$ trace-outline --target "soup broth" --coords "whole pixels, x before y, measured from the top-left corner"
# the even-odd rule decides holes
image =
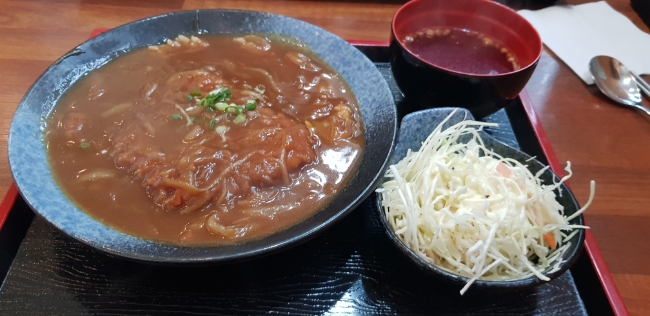
[[[471,31],[458,29],[425,29],[405,38],[406,47],[414,54],[427,61],[440,67],[459,72],[470,74],[491,75],[511,72],[520,68],[514,55],[504,46],[483,34]]]
[[[364,150],[363,128],[357,101],[341,76],[296,40],[277,36],[247,35],[231,36],[178,37],[162,45],[137,50],[119,57],[88,75],[73,86],[62,98],[47,121],[45,136],[49,162],[60,187],[83,210],[103,223],[134,236],[175,244],[192,245],[237,243],[259,238],[287,228],[314,214],[332,200],[354,174]]]

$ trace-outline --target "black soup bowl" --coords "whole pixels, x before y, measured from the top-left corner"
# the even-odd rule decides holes
[[[324,230],[349,213],[372,192],[384,171],[393,150],[397,129],[396,108],[388,85],[372,62],[358,50],[340,38],[320,28],[298,20],[272,14],[247,11],[199,10],[173,13],[145,19],[121,26],[98,36],[76,47],[49,67],[29,90],[19,105],[10,128],[8,145],[10,168],[16,184],[25,200],[35,212],[64,233],[83,243],[110,254],[138,260],[160,263],[208,263],[241,260],[275,252],[305,241]],[[177,246],[143,239],[126,234],[103,224],[80,209],[60,189],[49,167],[43,137],[43,122],[52,112],[58,101],[66,91],[86,74],[129,51],[151,45],[157,45],[180,35],[209,34],[244,34],[248,33],[279,34],[294,37],[305,43],[346,80],[358,100],[365,131],[365,152],[356,173],[330,204],[305,220],[287,229],[260,239],[240,244],[219,246]]]
[[[504,106],[507,100],[517,97],[530,78],[537,64],[543,49],[541,38],[532,25],[514,11],[498,3],[481,0],[413,0],[401,7],[394,16],[391,27],[391,64],[395,79],[412,109],[440,106],[455,106],[469,109],[477,119],[493,113]],[[491,69],[488,64],[496,59],[502,63],[509,58],[508,53],[515,59],[518,69],[514,67],[498,69]],[[473,40],[469,34],[474,34]]]

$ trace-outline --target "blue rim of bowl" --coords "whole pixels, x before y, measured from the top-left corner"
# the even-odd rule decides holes
[[[239,10],[195,10],[169,13],[139,20],[115,28],[83,43],[64,55],[46,70],[30,88],[21,101],[11,123],[8,140],[8,155],[11,172],[18,189],[25,200],[34,211],[66,235],[106,253],[135,260],[162,263],[207,263],[239,261],[273,253],[305,241],[329,227],[349,213],[372,193],[387,166],[393,151],[397,133],[397,113],[390,88],[372,62],[357,49],[332,33],[300,20],[268,13]],[[341,74],[353,91],[360,105],[366,136],[366,152],[355,175],[331,203],[311,217],[287,229],[260,239],[239,244],[220,246],[178,246],[146,240],[117,231],[99,222],[75,206],[58,187],[49,169],[43,137],[44,121],[67,88],[86,74],[130,50],[160,44],[167,38],[173,38],[180,34],[239,34],[243,33],[284,34],[294,36],[310,46],[312,50]],[[248,23],[235,30],[227,27],[228,23]],[[375,150],[367,151],[370,144],[382,149]],[[368,143],[369,131],[378,135],[371,135],[372,144]],[[379,126],[368,128],[371,121]]]

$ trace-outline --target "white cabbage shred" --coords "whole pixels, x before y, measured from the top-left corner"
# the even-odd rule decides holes
[[[496,124],[472,121],[463,121],[443,130],[442,126],[455,113],[451,113],[428,137],[418,152],[409,151],[406,157],[397,164],[390,167],[385,176],[392,179],[386,182],[378,189],[386,217],[391,227],[403,242],[418,255],[436,266],[468,278],[465,287],[460,292],[462,296],[475,280],[515,280],[535,276],[543,280],[550,280],[543,274],[555,272],[562,262],[563,255],[570,245],[567,241],[576,231],[567,234],[561,231],[589,228],[581,225],[572,225],[567,222],[582,213],[592,203],[596,183],[591,182],[591,194],[586,205],[570,217],[564,216],[563,207],[556,200],[555,190],[571,176],[570,162],[566,166],[567,175],[557,183],[543,184],[539,178],[540,172],[534,175],[522,164],[514,159],[502,157],[485,147],[478,133],[484,126],[496,126]],[[466,134],[472,139],[464,144],[458,140]],[[549,245],[550,236],[554,245]]]

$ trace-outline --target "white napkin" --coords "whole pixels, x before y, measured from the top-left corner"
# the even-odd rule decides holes
[[[548,47],[588,84],[594,84],[587,66],[591,58],[598,55],[607,55],[615,58],[622,62],[627,68],[638,74],[650,74],[650,35],[637,28],[628,18],[614,10],[604,1],[572,6],[555,6],[536,11],[524,10],[517,11],[536,28],[544,43]]]

